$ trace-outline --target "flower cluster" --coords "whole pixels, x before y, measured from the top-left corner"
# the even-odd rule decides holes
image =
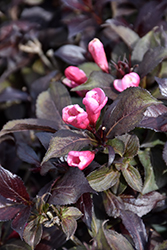
[[[90,91],[88,91],[83,99],[83,104],[85,105],[86,111],[83,110],[78,104],[66,106],[62,111],[62,118],[64,122],[77,128],[82,129],[87,129],[94,128],[99,117],[101,112],[101,109],[104,107],[108,100],[103,90],[99,88],[95,88]],[[71,166],[76,167],[76,166],[82,170],[87,167],[94,158],[95,154],[94,152],[88,151],[70,151],[67,158],[67,161],[70,167]]]
[[[104,72],[108,73],[109,71],[108,64],[106,56],[103,45],[99,39],[96,38],[91,41],[90,41],[88,45],[88,49],[93,58],[95,62]],[[66,68],[64,74],[65,74],[65,78],[62,81],[65,85],[71,88],[73,88],[77,86],[86,82],[87,81],[87,77],[84,71],[75,66],[70,66]],[[82,92],[77,92],[78,94],[82,96]]]

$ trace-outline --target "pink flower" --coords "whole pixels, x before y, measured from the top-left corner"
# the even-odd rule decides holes
[[[82,70],[77,67],[73,66],[70,66],[66,68],[64,73],[65,73],[66,78],[63,81],[63,83],[70,87],[75,87],[86,82],[87,81],[87,77],[83,70]]]
[[[84,129],[86,129],[89,124],[88,114],[77,104],[73,105],[70,105],[64,108],[63,107],[62,114],[62,118],[65,123],[72,125],[77,128]]]
[[[90,151],[70,151],[68,154],[67,158],[67,162],[69,166],[76,167],[77,167],[82,170],[86,168],[93,160],[95,156],[95,153]]]
[[[95,125],[95,124],[98,119],[100,115],[101,110],[105,105],[107,103],[108,99],[105,94],[103,90],[100,88],[95,88],[90,91],[88,91],[83,99],[83,104],[85,105],[88,116],[88,118],[91,124]]]
[[[117,91],[121,92],[126,89],[130,87],[135,87],[139,86],[140,80],[140,78],[138,74],[134,72],[131,72],[131,73],[124,75],[125,76],[121,79],[115,79],[113,83],[114,87]]]
[[[95,62],[104,72],[109,73],[108,64],[106,56],[103,45],[99,39],[95,38],[91,41],[90,41],[88,45],[88,49],[92,56]]]

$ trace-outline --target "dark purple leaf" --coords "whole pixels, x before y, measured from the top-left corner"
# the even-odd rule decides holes
[[[134,249],[130,243],[123,235],[118,233],[114,230],[110,230],[105,228],[105,225],[103,225],[103,231],[106,239],[108,243],[111,248],[111,249],[116,250],[122,250],[120,249],[127,250],[132,250]]]
[[[138,73],[141,78],[142,78],[152,71],[155,67],[163,61],[163,59],[167,57],[167,48],[160,46],[150,49],[145,53],[143,58],[136,71],[136,73]]]
[[[108,152],[108,167],[112,164],[115,158],[115,152],[112,146],[108,145],[110,146],[107,146]]]
[[[32,96],[35,101],[37,97],[41,92],[42,92],[47,90],[50,84],[51,79],[57,75],[59,73],[56,71],[52,71],[52,72],[45,76],[41,77],[36,80],[31,84],[30,89],[31,96]]]
[[[59,48],[59,49],[55,51],[55,56],[59,57],[60,58],[64,61],[68,63],[73,65],[77,65],[82,63],[86,61],[85,57],[84,56],[85,52],[86,54],[86,50],[81,47],[74,45],[73,45],[67,44],[69,45],[64,45]]]
[[[5,221],[13,219],[20,210],[22,206],[23,205],[17,204],[9,199],[5,198],[4,197],[0,195],[0,221]]]
[[[50,159],[67,155],[71,150],[79,150],[83,148],[84,146],[88,146],[90,144],[96,143],[96,141],[89,137],[88,137],[86,133],[78,131],[74,131],[62,129],[55,133],[50,142],[49,148],[46,153],[43,159],[42,164]]]
[[[72,89],[72,91],[90,90],[92,90],[94,88],[102,88],[106,95],[110,98],[114,100],[117,96],[117,94],[112,85],[112,84],[114,80],[113,76],[109,74],[105,73],[101,71],[93,71],[90,75],[87,81],[87,82]]]
[[[88,27],[94,29],[95,26],[97,26],[97,24],[93,18],[91,17],[90,17],[83,15],[79,14],[81,15],[78,15],[78,16],[71,19],[65,20],[63,21],[67,24],[68,28],[68,38],[71,39],[71,38],[79,33],[83,33],[81,32],[83,31]]]
[[[26,226],[24,230],[23,237],[26,243],[30,246],[31,246],[32,249],[34,249],[36,245],[40,242],[42,235],[43,230],[42,228],[42,224],[40,224],[37,218],[32,220],[26,225]]]
[[[24,101],[28,101],[29,99],[29,98],[28,94],[22,91],[9,87],[8,87],[1,93],[0,94],[0,102],[15,101],[19,100]]]
[[[159,86],[160,91],[162,96],[167,97],[167,78],[161,78],[155,77],[155,79]]]
[[[158,102],[157,100],[153,98],[149,92],[144,89],[137,87],[130,87],[121,93],[114,102],[110,105],[108,109],[105,113],[103,119],[103,127],[105,128],[104,132],[106,137],[108,138],[112,138],[116,136],[117,135],[121,135],[128,132],[132,130],[139,125],[140,122],[147,107],[148,107],[153,104],[157,104]]]
[[[55,133],[58,128],[56,130],[55,125],[55,123],[51,121],[40,119],[31,118],[27,119],[21,119],[9,121],[9,122],[5,124],[3,128],[0,132],[0,137],[5,135],[11,133],[22,131],[31,130],[35,130],[47,132],[51,132]]]
[[[31,208],[30,206],[26,206],[26,207],[21,208],[17,215],[16,216],[13,220],[11,224],[11,225],[13,229],[14,230],[19,234],[22,239],[24,229],[26,224],[27,224],[28,220],[30,216]]]
[[[135,30],[137,30],[137,33],[141,35],[141,36],[145,34],[149,31],[154,27],[157,26],[162,17],[167,5],[167,1],[166,0],[161,2],[157,1],[150,1],[145,3],[140,10],[137,18],[135,24]]]
[[[36,165],[38,167],[40,166],[40,162],[39,158],[35,152],[30,146],[25,143],[21,142],[23,143],[18,143],[17,148],[17,153],[19,157],[21,160],[30,164]]]
[[[62,116],[62,110],[64,107],[72,104],[71,102],[71,98],[69,93],[67,89],[62,83],[57,81],[58,82],[52,82],[50,85],[49,92],[52,99],[55,104],[56,108],[59,112],[60,116]]]
[[[55,183],[52,187],[51,194],[52,194],[50,198],[49,199],[49,204],[59,205],[63,205],[75,203],[81,196],[82,194],[90,192],[94,193],[95,192],[90,186],[82,171],[77,168],[73,168],[71,167],[62,178],[56,181]]]
[[[138,34],[130,28],[124,24],[122,22],[115,19],[108,19],[106,22],[106,24],[104,26],[110,27],[112,31],[113,29],[115,33],[116,31],[116,34],[120,36],[127,45],[131,48],[133,47],[136,42],[139,38]]]
[[[167,142],[166,142],[163,150],[163,154],[162,157],[163,155],[163,160],[164,160],[167,166]]]
[[[144,195],[139,195],[136,199],[134,196],[128,195],[122,195],[121,198],[123,200],[125,207],[126,210],[132,211],[132,212],[137,214],[140,217],[147,214],[148,213],[153,209],[156,207],[157,203],[164,201],[165,203],[165,197],[159,193],[154,191],[155,192],[151,192]]]
[[[77,205],[80,210],[83,214],[83,215],[82,219],[85,224],[86,224],[89,229],[91,229],[92,215],[93,203],[90,193],[84,193],[79,199],[77,202]]]
[[[49,146],[50,141],[52,138],[54,134],[53,133],[45,132],[37,132],[36,135],[39,140],[45,149],[47,150]]]
[[[30,199],[29,194],[28,194],[23,182],[20,177],[12,173],[0,166],[0,195],[1,195],[6,198],[9,199],[14,202],[19,203],[26,205],[29,205],[30,203]]]
[[[147,240],[147,235],[144,223],[143,222],[140,217],[139,217],[134,213],[129,211],[123,210],[122,210],[120,214],[120,218],[122,219],[122,222],[130,234],[135,244],[135,246],[136,250],[144,250],[146,246]]]
[[[36,102],[36,115],[38,119],[45,119],[54,122],[56,127],[59,128],[63,127],[64,123],[55,105],[53,100],[52,100],[50,95],[48,91],[45,91],[40,94],[39,95]]]
[[[144,116],[143,118],[139,124],[139,127],[147,128],[152,129],[158,132],[163,132],[167,131],[167,107],[162,104],[157,104],[159,105],[151,105],[151,106],[147,108],[146,113],[145,111]]]

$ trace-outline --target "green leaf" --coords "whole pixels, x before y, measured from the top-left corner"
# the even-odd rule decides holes
[[[153,104],[158,104],[159,102],[146,90],[139,87],[130,87],[122,92],[117,98],[109,107],[107,111],[105,113],[103,118],[103,122],[104,132],[107,138],[112,138],[118,135],[121,135],[128,132],[132,130],[139,125],[139,121],[140,122],[147,107],[148,107]]]
[[[67,217],[65,218],[61,221],[62,231],[63,229],[63,231],[66,235],[66,240],[70,239],[71,236],[74,235],[75,232],[77,228],[77,224],[76,220],[72,217]]]
[[[109,74],[105,73],[101,71],[93,71],[90,75],[86,83],[80,85],[72,89],[72,91],[88,90],[92,90],[94,88],[102,88],[105,93],[109,98],[114,99],[117,97],[117,93],[116,92],[112,86],[112,84],[114,80],[113,76]]]
[[[158,189],[158,187],[156,183],[154,174],[153,167],[151,163],[150,154],[150,149],[148,148],[143,151],[140,150],[138,153],[138,155],[139,159],[142,164],[144,168],[144,182],[142,192],[142,194],[145,194]]]
[[[105,223],[103,226],[103,231],[106,239],[108,243],[112,250],[132,250],[134,249],[130,243],[123,235],[118,233],[114,230],[112,230],[106,229]]]
[[[141,192],[142,188],[142,180],[140,174],[138,170],[129,164],[127,163],[123,165],[122,164],[121,170],[124,177],[129,186],[133,189],[139,192]]]
[[[30,221],[27,225],[24,231],[23,236],[24,239],[27,244],[30,245],[32,250],[36,248],[34,247],[40,242],[42,235],[43,230],[42,229],[42,225],[37,221],[39,221],[38,218],[34,218],[36,219]]]
[[[53,82],[50,84],[49,93],[56,107],[56,108],[59,112],[60,116],[62,116],[62,109],[66,106],[67,106],[71,104],[71,98],[69,93],[67,89],[61,82],[57,81],[55,82]]]
[[[119,173],[118,171],[114,171],[113,168],[109,168],[105,166],[102,167],[90,173],[87,177],[87,179],[91,187],[95,190],[99,192],[101,192],[108,189],[112,186],[118,181],[119,177]]]
[[[125,150],[124,157],[135,157],[133,156],[137,155],[139,148],[140,144],[139,146],[139,140],[137,136],[135,135],[126,134],[124,135],[116,137],[120,140],[122,140],[125,146]]]
[[[77,67],[80,67],[78,68],[84,71],[87,77],[89,77],[90,74],[94,71],[101,71],[100,67],[95,63],[93,62],[88,62],[81,64]]]
[[[84,147],[97,142],[86,135],[88,134],[78,131],[73,132],[75,131],[68,130],[62,129],[64,130],[60,130],[53,135],[55,136],[51,139],[49,147],[43,159],[42,164],[50,159],[67,155],[69,152],[70,151],[74,150],[78,151],[82,149]]]
[[[82,213],[78,208],[74,207],[68,207],[63,210],[65,211],[62,211],[62,217],[63,219],[67,217],[72,217],[77,220],[83,215]]]
[[[120,156],[124,156],[123,155],[125,151],[125,146],[122,140],[118,139],[119,138],[115,138],[113,139],[109,139],[106,144],[112,146],[115,152],[116,153],[120,155]],[[108,153],[107,147],[106,150]]]

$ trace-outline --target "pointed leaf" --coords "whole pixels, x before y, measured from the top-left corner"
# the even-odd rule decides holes
[[[37,166],[38,167],[40,166],[40,162],[39,158],[35,152],[30,146],[25,143],[21,142],[23,143],[19,142],[17,146],[17,153],[20,159],[30,164],[33,164]]]
[[[14,202],[23,204],[28,205],[30,204],[30,199],[29,194],[28,194],[23,182],[20,177],[12,173],[0,166],[0,195],[1,195],[6,198],[9,199]]]
[[[43,159],[42,164],[52,158],[59,157],[66,155],[70,152],[69,151],[75,150],[78,151],[84,147],[97,141],[94,141],[83,132],[75,131],[76,132],[72,131],[63,129],[64,130],[60,130],[56,133],[54,135],[50,142],[49,148],[46,153]]]
[[[167,78],[161,78],[163,79],[156,77],[155,78],[155,79],[159,86],[160,91],[162,96],[167,97]]]
[[[118,138],[118,139],[123,141],[125,146],[125,150],[124,157],[135,157],[133,156],[137,155],[139,148],[140,144],[139,146],[139,140],[137,136],[135,135],[126,134],[124,135],[116,137]]]
[[[135,244],[135,249],[138,250],[144,250],[146,246],[147,240],[147,235],[146,231],[145,226],[141,218],[139,217],[134,213],[129,211],[123,210],[122,210],[120,214],[120,218],[122,219],[122,222],[126,228],[129,232],[131,236],[132,237]]]
[[[48,132],[56,132],[57,128],[55,127],[55,123],[51,121],[41,119],[29,118],[31,119],[26,119],[14,120],[10,121],[4,125],[3,129],[0,132],[0,137],[7,134],[21,131],[32,130],[36,130]]]
[[[159,105],[153,105],[147,108],[147,109],[144,114],[144,116],[140,123],[139,122],[139,127],[152,129],[153,130],[157,132],[163,132],[167,131],[167,107],[162,104],[157,104]]]
[[[106,239],[108,243],[112,250],[132,250],[134,249],[130,243],[123,235],[118,233],[114,230],[112,230],[106,229],[104,225],[103,226],[103,231]]]
[[[11,226],[13,229],[14,230],[20,235],[20,236],[22,240],[23,233],[25,226],[27,223],[30,216],[31,211],[31,207],[30,206],[26,206],[26,207],[21,208],[19,212],[13,220],[11,224]]]
[[[49,199],[48,203],[50,204],[59,205],[63,205],[75,203],[81,196],[84,193],[90,192],[94,193],[94,191],[90,186],[86,178],[82,172],[82,171],[77,168],[73,168],[71,167],[62,178],[55,182],[55,183],[52,187],[51,193],[52,193],[51,197]]]
[[[157,192],[151,192],[144,195],[139,195],[136,199],[134,196],[128,195],[122,195],[121,198],[123,200],[125,207],[125,209],[131,211],[135,213],[140,217],[147,214],[148,213],[154,208],[155,208],[158,202],[162,202],[163,200],[165,203],[165,197],[159,193]]]
[[[109,168],[105,166],[102,167],[92,172],[87,176],[87,179],[91,187],[95,190],[99,192],[101,192],[108,189],[112,186],[117,182],[119,177],[119,173],[118,171],[114,171],[113,168]]]
[[[23,237],[26,243],[31,246],[32,249],[34,249],[36,245],[40,242],[42,235],[42,224],[39,224],[38,219],[34,219],[29,222],[24,230]]]
[[[86,224],[89,229],[91,229],[92,215],[93,203],[92,198],[90,194],[91,193],[84,193],[79,199],[77,202],[77,205],[80,210],[81,211],[83,215],[81,219],[82,219],[85,224]]]
[[[141,192],[142,188],[142,181],[139,171],[135,168],[129,164],[124,164],[121,168],[122,173],[126,181],[131,188],[139,192]]]
[[[144,151],[139,151],[138,155],[139,159],[142,164],[144,168],[144,182],[142,192],[142,194],[146,194],[150,192],[158,189],[158,187],[156,183],[155,177],[152,164],[151,162],[151,158],[150,151],[149,149],[145,149]]]
[[[163,160],[164,160],[167,166],[167,142],[166,142],[163,150],[163,154],[162,157],[163,155]]]
[[[59,128],[65,123],[62,120],[62,119],[48,91],[44,91],[38,96],[36,104],[36,114],[37,118],[42,119],[50,120],[55,122],[57,128]]]
[[[112,86],[112,84],[114,80],[113,76],[112,76],[109,74],[105,73],[101,71],[93,71],[90,75],[86,83],[80,85],[72,89],[72,91],[88,90],[92,90],[94,88],[102,88],[105,93],[109,98],[114,99],[117,97],[117,93],[116,92]]]
[[[138,73],[141,78],[142,78],[152,71],[155,67],[163,61],[163,59],[167,57],[167,48],[160,46],[158,46],[153,49],[149,49],[145,54],[143,58],[143,59],[139,65],[139,66],[136,71],[136,73]]]
[[[120,21],[113,19],[109,19],[105,22],[107,23],[103,26],[108,26],[117,33],[130,48],[132,48],[139,38],[138,34],[133,31],[133,30],[126,26],[124,25],[123,27],[123,23],[120,22]]]
[[[66,240],[70,239],[71,236],[74,235],[75,232],[77,228],[77,224],[76,220],[72,217],[66,217],[66,218],[62,220],[61,224],[63,232],[66,234]]]
[[[62,116],[62,109],[67,106],[70,105],[71,105],[71,98],[69,93],[67,89],[62,83],[57,81],[58,82],[52,82],[49,89],[49,92],[52,99],[55,104],[56,108],[59,112],[60,116]]]
[[[83,215],[79,209],[75,207],[69,207],[65,208],[65,209],[62,213],[62,217],[61,218],[65,219],[67,217],[72,217],[76,220],[77,220]]]
[[[147,107],[153,104],[159,103],[158,102],[158,101],[152,97],[150,93],[144,89],[142,89],[139,87],[130,87],[122,92],[117,98],[109,107],[105,114],[104,113],[103,124],[104,129],[105,127],[104,134],[105,132],[107,138],[112,138],[116,136],[116,135],[120,135],[128,132],[132,130],[136,127],[137,127],[143,116],[143,114]]]

